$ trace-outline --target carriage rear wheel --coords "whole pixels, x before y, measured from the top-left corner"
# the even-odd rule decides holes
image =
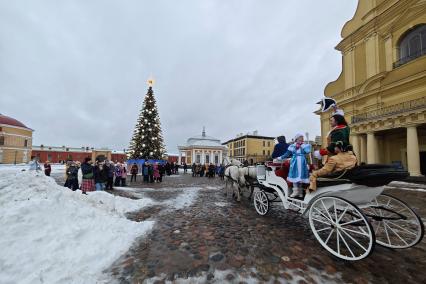
[[[397,249],[408,248],[415,245],[421,241],[424,235],[424,226],[422,221],[418,215],[404,202],[395,197],[385,194],[381,194],[373,200],[369,207],[364,208],[364,213],[370,218],[376,238],[376,242],[381,245],[390,248]]]
[[[270,208],[269,200],[267,195],[264,191],[260,190],[256,191],[255,191],[253,199],[254,205],[256,210],[258,214],[263,216],[267,214]]]
[[[374,247],[375,241],[374,231],[363,212],[354,204],[342,198],[329,196],[319,198],[313,202],[309,210],[309,220],[310,226],[315,236],[321,245],[328,251],[335,256],[342,259],[351,261],[363,259],[371,253]]]

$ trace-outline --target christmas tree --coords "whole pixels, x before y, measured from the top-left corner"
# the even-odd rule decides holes
[[[143,106],[136,124],[132,139],[130,143],[129,152],[131,159],[161,159],[164,152],[164,147],[162,134],[160,120],[152,87],[153,83],[153,79],[148,81],[149,87],[143,103]]]

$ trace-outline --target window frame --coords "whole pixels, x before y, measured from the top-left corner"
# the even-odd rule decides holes
[[[400,66],[410,62],[422,56],[426,55],[426,23],[418,25],[407,31],[402,35],[398,41],[397,46],[398,53],[397,60],[394,64],[394,69]],[[418,36],[418,41],[419,46],[416,50],[412,51],[413,47],[417,42],[412,40],[417,38]]]

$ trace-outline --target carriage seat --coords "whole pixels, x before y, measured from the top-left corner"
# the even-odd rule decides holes
[[[409,175],[407,171],[398,168],[394,165],[378,164],[371,164],[367,165],[363,165],[357,166],[349,170],[340,172],[333,173],[329,175],[317,178],[317,187],[321,187],[341,184],[348,183],[353,183],[370,187],[383,186],[388,184],[392,181],[400,181],[406,179]]]

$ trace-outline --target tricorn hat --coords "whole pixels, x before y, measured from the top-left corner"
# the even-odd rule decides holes
[[[322,112],[326,112],[327,111],[333,107],[337,106],[337,102],[333,99],[331,98],[325,97],[319,102],[317,103],[321,104],[321,110]]]

